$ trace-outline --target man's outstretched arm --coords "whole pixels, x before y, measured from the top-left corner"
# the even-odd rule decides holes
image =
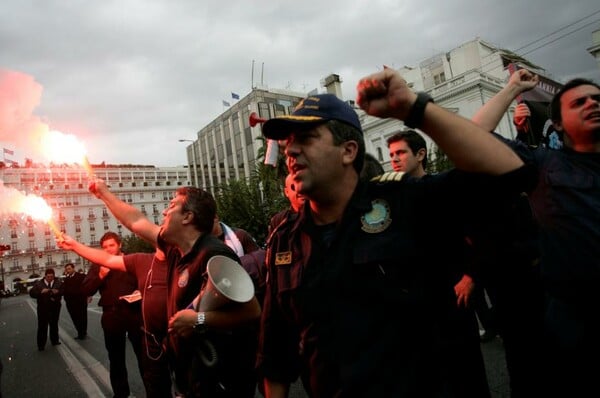
[[[133,206],[126,203],[121,200],[110,191],[104,181],[100,179],[96,179],[89,185],[89,190],[98,198],[103,201],[114,216],[121,223],[128,229],[143,239],[151,243],[156,247],[158,234],[161,228],[145,217],[143,213]]]
[[[472,118],[473,121],[487,131],[493,131],[496,127],[504,114],[517,96],[526,91],[533,89],[538,84],[538,76],[525,69],[520,69],[512,74],[506,86],[482,106]]]
[[[57,241],[57,245],[62,249],[72,251],[91,262],[113,270],[126,271],[123,256],[112,255],[101,249],[93,248],[85,245],[77,241],[71,237],[63,233],[62,235]]]

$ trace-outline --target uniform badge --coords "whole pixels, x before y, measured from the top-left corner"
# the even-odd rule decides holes
[[[391,212],[389,204],[384,199],[376,199],[372,201],[372,210],[361,216],[362,230],[368,233],[379,233],[388,228],[392,221],[391,216]]]
[[[280,252],[276,253],[275,260],[275,265],[287,265],[291,264],[292,260],[292,255],[291,251],[286,251],[288,252]]]
[[[180,288],[184,288],[188,283],[189,277],[189,273],[187,269],[187,268],[183,270],[183,271],[179,276],[178,281],[178,285]]]

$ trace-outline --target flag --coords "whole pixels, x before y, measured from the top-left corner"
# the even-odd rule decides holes
[[[224,100],[222,100],[223,107],[224,106],[229,107],[230,105],[230,103]]]
[[[239,98],[240,98],[238,94],[231,92],[231,95],[232,99],[239,100]]]
[[[6,148],[3,148],[3,151],[4,155],[14,155],[14,151],[10,150]]]

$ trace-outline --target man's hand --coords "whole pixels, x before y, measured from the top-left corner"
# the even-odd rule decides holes
[[[507,86],[512,88],[516,93],[517,95],[532,89],[537,85],[539,81],[539,77],[531,72],[525,69],[520,69],[511,74]]]
[[[56,243],[58,247],[64,250],[67,250],[72,251],[74,246],[78,243],[78,242],[68,235],[64,233],[62,233],[60,237],[56,237]]]
[[[91,179],[89,184],[88,189],[93,195],[100,199],[101,199],[104,192],[108,192],[108,187],[103,179],[96,178],[92,180]]]
[[[527,128],[527,120],[531,115],[529,107],[524,103],[520,103],[515,107],[513,122],[519,131],[527,131],[526,126]]]
[[[186,309],[179,311],[170,318],[169,323],[169,333],[175,333],[182,337],[187,337],[191,335],[194,329],[197,320],[198,314],[197,312],[191,309]]]
[[[111,270],[112,269],[102,266],[99,269],[99,277],[100,279],[104,279],[108,274]]]
[[[383,71],[368,76],[360,80],[357,86],[357,97],[356,102],[367,114],[382,118],[393,117],[401,120],[405,120],[418,96],[408,87],[407,83],[398,72],[388,67],[384,67]]]
[[[469,275],[464,274],[460,281],[454,286],[454,290],[457,298],[457,307],[468,307],[470,303],[470,297],[475,287],[475,285],[472,279]]]

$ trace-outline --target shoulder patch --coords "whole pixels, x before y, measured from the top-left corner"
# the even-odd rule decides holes
[[[393,171],[391,172],[387,172],[381,175],[374,177],[369,181],[379,183],[396,182],[401,181],[405,173],[403,172],[397,172]]]
[[[362,230],[368,233],[373,234],[382,232],[388,228],[392,221],[391,216],[391,210],[388,202],[382,199],[376,199],[372,201],[372,210],[361,217]]]

